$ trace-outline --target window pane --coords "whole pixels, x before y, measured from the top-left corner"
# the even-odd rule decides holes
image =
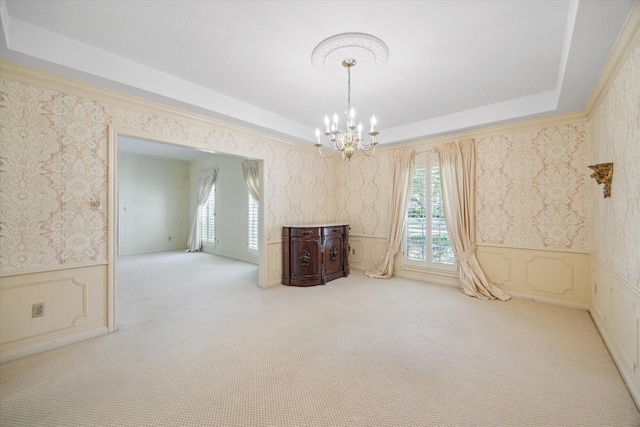
[[[445,222],[439,166],[431,166],[431,244],[432,248],[431,259],[432,262],[442,264],[454,264],[455,260]]]
[[[207,242],[214,243],[215,241],[215,185],[211,191],[210,195],[205,205],[201,207],[201,238],[203,242]]]
[[[248,248],[251,250],[258,250],[258,204],[250,194],[248,197]]]
[[[407,212],[405,238],[405,259],[416,265],[422,265],[427,268],[444,268],[448,270],[455,270],[456,263],[446,226],[443,205],[439,166],[436,162],[427,166],[415,167],[413,172],[411,194]]]
[[[426,193],[426,168],[415,168],[413,174],[411,194],[408,209],[408,215],[406,227],[406,258],[411,260],[426,261],[427,257],[426,249],[427,229],[426,223],[427,213],[427,209],[425,193]]]

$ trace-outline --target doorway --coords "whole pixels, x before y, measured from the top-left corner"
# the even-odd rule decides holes
[[[118,173],[118,155],[124,155],[147,159],[190,164],[204,161],[213,156],[220,158],[228,158],[230,162],[245,161],[247,157],[241,157],[226,153],[208,151],[173,142],[150,139],[148,135],[133,133],[129,131],[120,132],[115,129],[110,129],[109,190],[109,250],[108,321],[110,333],[117,330],[117,256],[127,255],[124,235],[127,231],[127,224],[122,215],[131,212],[123,195],[125,191],[131,191],[130,186],[123,182]],[[264,206],[261,202],[258,207],[258,245],[257,256],[253,251],[253,260],[245,261],[258,264],[258,279],[256,285],[261,287],[266,281],[265,264],[264,213]],[[196,195],[189,194],[186,203],[183,198],[184,209],[188,210],[188,224],[190,229],[196,202]],[[253,158],[259,162],[261,182],[264,183],[264,160]],[[170,243],[175,236],[163,236]],[[191,193],[193,186],[188,186],[187,193]],[[184,243],[186,249],[186,237],[182,234]],[[260,187],[260,194],[264,194],[264,188]],[[144,173],[139,170],[135,173]]]

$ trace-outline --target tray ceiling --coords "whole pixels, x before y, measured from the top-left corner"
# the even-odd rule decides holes
[[[342,113],[346,107],[346,73],[337,76],[314,68],[310,57],[317,44],[338,33],[355,32],[370,34],[382,40],[389,49],[387,64],[373,71],[359,74],[357,66],[352,70],[352,104],[365,125],[372,114],[377,115],[381,145],[390,144],[497,124],[582,110],[633,5],[633,0],[583,1],[179,1],[25,1],[1,0],[2,58],[202,114],[236,123],[309,145],[314,143],[314,129],[322,126],[324,114]]]

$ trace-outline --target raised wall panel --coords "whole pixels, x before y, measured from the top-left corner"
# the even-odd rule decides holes
[[[374,268],[386,253],[387,245],[386,239],[377,237],[350,235],[349,238],[349,244],[352,250],[350,252],[349,259],[350,267],[354,269],[366,271]],[[355,249],[355,255],[353,252]]]
[[[596,279],[593,284],[591,308],[590,310],[592,317],[598,317],[602,323],[609,322],[608,313],[609,312],[610,288],[605,281]]]
[[[527,284],[537,291],[545,292],[563,295],[568,291],[573,289],[573,267],[562,258],[547,256],[533,256],[530,260],[526,261],[526,266],[525,279]]]
[[[351,250],[350,249],[349,257],[350,263],[360,263],[360,264],[364,262],[365,246],[361,239],[353,237],[350,237],[349,245]]]
[[[601,262],[596,256],[592,256],[593,281],[591,309],[592,317],[602,337],[637,405],[640,405],[640,295],[633,284]]]
[[[590,254],[557,250],[539,250],[492,245],[488,246],[478,245],[477,254],[478,260],[489,280],[510,295],[528,297],[542,301],[561,304],[583,309],[587,309],[590,301],[591,292],[590,287]]]
[[[26,338],[76,326],[80,318],[87,315],[87,283],[80,282],[77,277],[66,277],[54,280],[22,283],[9,287],[0,289],[0,344],[3,344]],[[32,304],[45,303],[44,316],[32,318]]]
[[[82,337],[95,336],[107,332],[107,264],[94,265],[37,273],[18,274],[2,277],[0,281],[0,357],[2,361],[11,360],[15,355],[22,356],[30,354],[30,348],[34,352],[41,351],[74,341],[74,337]],[[36,303],[45,303],[44,317],[32,317],[32,305]]]
[[[370,255],[368,260],[374,268],[386,254],[387,252],[388,245],[386,241],[376,241],[372,246],[370,252],[369,250]]]
[[[281,258],[282,254],[282,248],[279,244],[275,249],[274,253],[273,254],[273,270],[275,273],[282,274],[282,262],[278,262],[278,258]]]
[[[600,268],[592,268],[592,287],[590,311],[592,316],[598,320],[602,325],[610,323],[609,314],[610,310],[611,284],[611,278]]]
[[[623,362],[629,370],[635,372],[638,368],[639,363],[638,358],[638,324],[639,318],[637,308],[637,304],[624,287],[611,288],[611,310],[610,314],[611,318],[610,324],[613,338],[616,344],[620,349]]]
[[[527,297],[543,301],[587,309],[591,298],[590,279],[590,257],[589,253],[567,252],[556,250],[536,250],[493,245],[478,245],[477,254],[478,259],[489,280],[505,291],[515,296]],[[375,267],[387,249],[386,238],[362,236],[350,236],[350,245],[356,248],[356,257],[352,254],[350,260],[352,269],[369,270]],[[459,282],[455,274],[431,272],[410,266],[404,266],[402,260],[403,255],[401,249],[396,255],[394,265],[394,275],[407,278],[456,286]],[[358,252],[363,252],[362,260],[357,259]]]
[[[492,283],[503,285],[511,281],[511,273],[512,269],[511,260],[507,258],[504,251],[499,251],[488,249],[486,249],[480,252],[477,252],[477,256],[478,260],[483,267],[485,274]]]
[[[280,285],[282,281],[282,255],[283,257],[282,248],[282,242],[275,243],[267,244],[266,265],[267,269],[266,273],[267,277],[267,283],[265,287]]]

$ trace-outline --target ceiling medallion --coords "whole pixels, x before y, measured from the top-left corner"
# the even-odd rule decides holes
[[[380,67],[386,63],[388,56],[388,48],[383,42],[374,36],[358,33],[345,33],[326,39],[315,48],[312,54],[312,63],[316,69],[332,72],[342,67],[347,69],[348,79],[347,108],[345,112],[346,116],[346,130],[339,129],[339,118],[337,114],[333,114],[333,120],[331,124],[328,115],[324,119],[325,129],[324,134],[328,139],[332,151],[327,153],[322,152],[323,145],[320,141],[320,129],[316,129],[316,146],[323,157],[328,157],[339,151],[345,160],[349,160],[359,149],[364,154],[369,156],[373,155],[377,144],[376,137],[379,133],[374,129],[377,122],[375,116],[372,115],[370,131],[366,133],[371,137],[367,143],[362,138],[362,124],[355,125],[355,111],[351,106],[351,68],[357,64],[364,71]]]
[[[353,59],[359,64],[359,73],[364,73],[379,68],[384,65],[387,61],[389,54],[386,44],[376,37],[367,34],[359,33],[343,33],[326,39],[319,44],[314,50],[311,56],[311,60],[314,67],[319,70],[337,74],[342,74],[343,70],[341,66],[343,61],[348,58]]]

